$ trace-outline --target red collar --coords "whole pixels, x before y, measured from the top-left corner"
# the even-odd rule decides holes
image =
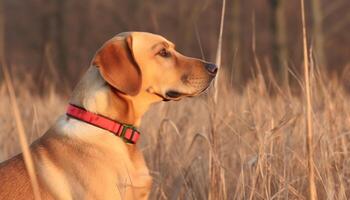
[[[70,104],[67,109],[67,110],[66,114],[69,116],[79,120],[90,124],[103,129],[107,130],[111,132],[115,135],[120,137],[124,139],[125,142],[135,144],[139,138],[140,137],[140,133],[136,130],[136,128],[131,125],[128,125],[117,122],[108,118],[88,111],[83,108]]]

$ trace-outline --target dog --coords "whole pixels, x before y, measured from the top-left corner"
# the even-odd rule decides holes
[[[147,199],[151,189],[152,180],[142,154],[135,144],[141,134],[136,130],[141,121],[142,116],[153,103],[164,101],[177,100],[198,95],[207,89],[217,73],[218,69],[216,65],[202,60],[184,56],[175,50],[175,45],[163,37],[155,34],[143,32],[126,32],[117,35],[105,43],[95,54],[88,70],[73,91],[66,114],[61,116],[45,134],[34,142],[30,147],[42,199],[65,199]],[[22,153],[0,164],[0,199],[30,199],[34,198],[28,174],[25,167]]]

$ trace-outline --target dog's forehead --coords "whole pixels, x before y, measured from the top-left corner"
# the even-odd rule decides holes
[[[142,44],[147,46],[147,44],[152,46],[153,45],[159,43],[166,43],[171,47],[175,47],[175,45],[170,41],[162,36],[155,34],[144,32],[134,32],[132,33],[133,39],[133,41],[138,43],[142,43]]]

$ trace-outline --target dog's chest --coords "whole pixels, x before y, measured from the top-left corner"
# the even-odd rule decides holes
[[[148,194],[151,188],[151,178],[149,175],[147,167],[145,165],[141,166],[136,163],[132,162],[128,157],[121,156],[116,159],[111,159],[107,155],[107,158],[103,159],[98,159],[91,161],[91,165],[87,169],[85,172],[81,173],[82,178],[80,186],[84,185],[86,190],[83,192],[89,196],[94,196],[94,199],[143,199],[148,196]]]
[[[141,152],[134,148],[130,149],[124,142],[110,134],[98,133],[95,134],[91,132],[80,137],[63,134],[51,133],[40,142],[37,147],[37,163],[41,172],[40,176],[47,185],[52,194],[60,199],[146,199],[151,188],[151,180]],[[84,134],[84,129],[80,129],[80,133]]]
[[[74,186],[73,193],[74,199],[82,199],[82,197],[86,198],[97,199],[146,199],[151,188],[151,177],[147,174],[139,173],[136,171],[132,171],[132,169],[109,168],[105,168],[101,167],[89,176],[85,173],[84,177],[70,179],[70,185]]]

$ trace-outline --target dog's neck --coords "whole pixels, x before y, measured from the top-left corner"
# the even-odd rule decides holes
[[[97,68],[92,66],[83,77],[76,87],[70,100],[70,103],[82,107],[91,112],[93,112],[117,121],[122,123],[129,124],[136,126],[140,125],[140,120],[143,115],[147,110],[151,104],[160,100],[154,97],[150,97],[148,93],[142,92],[135,96],[126,95],[111,87],[102,77],[99,72]]]

